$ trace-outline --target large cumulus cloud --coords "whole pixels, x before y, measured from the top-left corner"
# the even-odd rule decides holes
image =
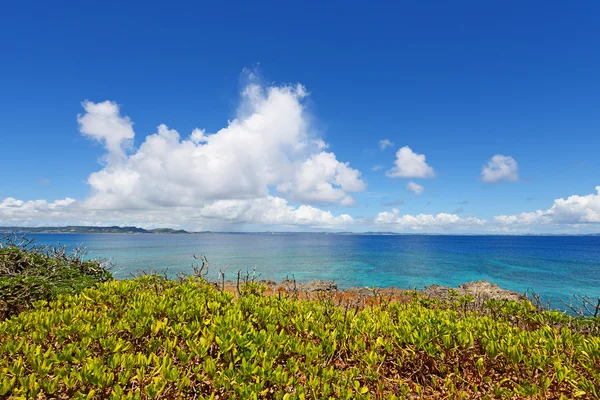
[[[185,136],[163,124],[136,147],[132,146],[135,135],[132,119],[122,114],[119,105],[114,101],[83,102],[84,112],[77,117],[81,134],[102,144],[105,149],[101,169],[90,174],[87,181],[90,187],[90,194],[83,200],[66,199],[50,202],[44,200],[28,201],[6,198],[0,204],[0,224],[5,225],[116,224],[135,224],[141,226],[190,226],[197,229],[223,224],[243,223],[261,225],[324,227],[344,227],[354,221],[348,214],[335,215],[314,205],[348,206],[354,203],[353,193],[364,191],[366,186],[359,171],[346,162],[339,161],[334,153],[326,150],[329,146],[313,131],[304,104],[307,93],[302,85],[264,87],[252,82],[243,89],[236,117],[213,134],[199,128]]]
[[[295,201],[349,205],[355,201],[350,193],[363,191],[365,186],[360,173],[347,163],[338,161],[334,153],[323,151],[327,145],[312,132],[302,101],[307,94],[302,85],[264,88],[252,83],[242,93],[242,101],[237,117],[224,128],[211,134],[197,128],[188,137],[182,137],[179,132],[162,125],[137,148],[125,155],[123,149],[126,141],[131,139],[132,125],[130,118],[120,115],[119,108],[115,103],[83,103],[87,113],[78,118],[82,133],[104,144],[108,153],[105,168],[90,175],[88,181],[92,190],[88,203],[92,208],[146,208],[168,206],[197,206],[212,201],[228,199],[243,200],[263,198],[271,194],[271,188],[277,187],[279,195]]]

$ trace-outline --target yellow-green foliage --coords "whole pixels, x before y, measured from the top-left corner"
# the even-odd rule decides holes
[[[566,328],[558,330],[543,323],[529,330],[518,328],[507,319],[441,308],[420,299],[357,311],[340,308],[327,301],[313,302],[261,295],[258,285],[246,285],[240,298],[218,290],[201,280],[190,280],[180,283],[149,276],[133,280],[107,282],[76,295],[63,296],[49,304],[37,303],[34,309],[0,324],[0,397],[27,398],[212,398],[341,399],[400,398],[410,392],[429,398],[470,398],[485,395],[489,398],[535,396],[549,398],[598,398],[600,381],[600,340],[597,336],[577,334]],[[508,303],[514,312],[531,310],[531,304]]]
[[[0,239],[0,321],[10,317],[31,307],[32,303],[41,300],[54,300],[59,294],[70,294],[79,292],[100,282],[104,282],[112,279],[112,275],[107,269],[107,264],[100,260],[84,260],[82,251],[77,250],[67,253],[66,248],[58,246],[35,246],[32,240],[18,237],[7,236]]]

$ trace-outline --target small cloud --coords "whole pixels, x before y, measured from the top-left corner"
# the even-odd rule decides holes
[[[322,140],[322,139],[318,139],[313,142],[319,151],[329,148],[329,144]]]
[[[423,186],[411,181],[407,185],[407,189],[413,192],[417,195],[423,194],[424,188]]]
[[[397,151],[396,154],[395,166],[386,173],[387,177],[397,178],[395,177],[406,178],[430,178],[435,176],[434,169],[427,164],[425,155],[415,153],[409,146],[404,146]]]
[[[40,184],[43,185],[49,185],[51,183],[50,179],[46,178],[40,178],[39,181]]]
[[[465,205],[469,204],[469,201],[462,201],[457,204],[461,205]]]
[[[383,165],[377,164],[379,165],[376,165],[372,167],[372,171],[377,171],[381,170],[385,168]]]
[[[377,215],[374,223],[381,224],[392,224],[399,229],[403,228],[412,230],[429,229],[438,229],[467,228],[484,227],[487,221],[472,217],[468,218],[462,218],[454,214],[440,213],[436,215],[430,214],[408,215],[401,215],[395,208],[392,212],[382,212]]]
[[[514,157],[497,154],[490,159],[487,164],[482,167],[481,175],[484,182],[516,181],[518,181],[518,165]]]
[[[381,203],[381,206],[390,207],[394,207],[405,204],[403,200],[397,200],[395,201],[394,201],[386,203]]]
[[[453,214],[460,214],[464,212],[464,208],[463,207],[459,207],[459,208],[453,211]]]
[[[388,139],[384,139],[379,141],[379,146],[382,151],[389,147],[395,146],[393,145],[395,144]]]

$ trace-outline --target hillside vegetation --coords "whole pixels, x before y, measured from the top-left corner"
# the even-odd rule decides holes
[[[32,239],[11,235],[6,235],[0,239],[0,321],[27,309],[31,307],[35,301],[44,300],[48,301],[56,299],[59,294],[69,294],[76,293],[84,289],[112,279],[108,264],[101,260],[84,260],[84,251],[77,249],[68,252],[65,247],[57,246],[37,246]]]
[[[24,312],[0,324],[0,398],[94,398],[299,399],[492,398],[597,398],[600,393],[600,342],[597,319],[578,319],[556,312],[539,312],[529,302],[489,301],[478,311],[464,306],[472,300],[464,297],[452,302],[435,301],[415,294],[405,301],[384,302],[362,309],[338,306],[325,298],[319,301],[298,300],[292,295],[264,295],[258,283],[244,283],[237,294],[224,291],[198,277],[172,281],[156,276],[144,276],[131,280],[106,282],[77,294],[60,296],[52,302],[37,302],[34,310]]]

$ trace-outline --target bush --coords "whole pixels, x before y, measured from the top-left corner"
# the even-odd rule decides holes
[[[61,296],[51,303],[37,302],[34,310],[22,313],[0,324],[0,396],[19,398],[82,398],[313,399],[334,398],[338,399],[399,398],[413,392],[423,398],[499,398],[503,397],[598,398],[600,383],[600,337],[546,324],[543,312],[538,319],[530,302],[493,304],[496,315],[438,307],[436,302],[417,296],[410,300],[359,310],[334,306],[331,301],[303,301],[284,296],[264,296],[259,285],[250,282],[238,295],[217,289],[202,279],[190,278],[177,283],[152,275],[130,280],[108,282],[74,295]],[[505,317],[515,313],[537,319],[538,325],[520,328]]]
[[[99,282],[104,282],[112,279],[112,275],[108,270],[108,264],[101,260],[83,260],[84,252],[79,249],[68,252],[65,247],[55,246],[38,246],[34,244],[33,240],[22,237],[6,235],[0,242],[0,321],[17,314],[31,307],[34,302],[40,300],[50,301],[56,299],[59,294],[76,293]]]

